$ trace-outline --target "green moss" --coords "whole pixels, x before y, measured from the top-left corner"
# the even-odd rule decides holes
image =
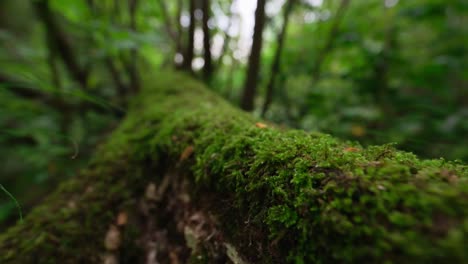
[[[165,99],[156,106],[164,116],[156,118],[161,121],[160,128],[153,137],[152,148],[156,153],[168,154],[175,162],[188,144],[195,147],[195,158],[191,161],[194,178],[200,187],[199,194],[214,190],[232,201],[228,219],[235,217],[242,219],[254,219],[259,229],[266,228],[270,243],[278,238],[289,260],[298,260],[324,262],[330,261],[385,260],[392,261],[467,260],[466,227],[462,224],[468,216],[467,166],[440,160],[422,161],[410,153],[398,151],[391,145],[377,146],[364,149],[348,142],[343,142],[327,135],[311,135],[301,131],[281,131],[273,127],[259,128],[254,124],[258,121],[214,97],[198,83],[186,83],[177,76],[163,84],[154,93]],[[243,229],[243,221],[231,221],[229,228],[233,230]],[[171,87],[170,83],[185,83],[180,90]],[[163,109],[178,109],[171,113]],[[244,239],[243,235],[237,235],[238,240]],[[145,100],[153,101],[148,95]],[[453,231],[459,235],[450,235]]]
[[[80,259],[76,254],[98,257],[105,231],[120,205],[137,194],[148,177],[158,177],[158,173],[146,172],[149,160],[162,171],[168,167],[189,168],[192,177],[194,197],[202,197],[207,193],[214,194],[219,201],[210,206],[213,214],[217,215],[229,239],[249,258],[255,262],[288,261],[297,263],[350,262],[440,262],[445,261],[468,262],[468,169],[466,165],[440,160],[420,160],[412,154],[398,151],[391,145],[363,148],[355,143],[344,142],[327,135],[311,134],[296,130],[280,130],[271,125],[263,126],[255,125],[259,121],[222,100],[192,79],[179,74],[163,73],[156,79],[146,78],[144,92],[135,99],[123,124],[97,153],[94,161],[81,177],[66,183],[41,206],[32,212],[26,219],[25,224],[16,226],[0,237],[1,263],[19,257],[44,256],[45,260],[60,257]],[[66,209],[69,199],[77,199],[77,209]],[[189,145],[194,148],[194,153],[188,157],[180,158]],[[256,247],[249,246],[253,236],[257,242]],[[59,241],[59,251],[54,245],[54,239]],[[88,194],[85,190],[91,186],[95,189]]]

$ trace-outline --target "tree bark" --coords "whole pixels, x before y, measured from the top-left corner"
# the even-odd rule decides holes
[[[241,102],[241,109],[248,111],[252,111],[254,108],[254,100],[256,95],[256,91],[258,79],[260,68],[260,62],[262,46],[263,38],[263,30],[265,22],[265,4],[266,0],[257,0],[257,7],[255,13],[255,24],[254,28],[253,41],[251,49],[244,87]]]

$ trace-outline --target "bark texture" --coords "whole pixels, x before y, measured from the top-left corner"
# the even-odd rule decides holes
[[[440,160],[420,160],[412,154],[396,150],[389,145],[366,148],[322,134],[280,129],[256,119],[230,105],[192,79],[183,75],[166,72],[143,80],[142,92],[133,102],[123,123],[97,152],[91,164],[76,177],[67,181],[41,205],[28,214],[24,221],[0,235],[0,263],[112,263],[117,260],[121,263],[186,263],[285,263],[289,262],[300,263],[464,263],[468,261],[468,169],[466,165]]]

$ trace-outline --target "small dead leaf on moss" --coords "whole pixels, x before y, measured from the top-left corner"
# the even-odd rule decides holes
[[[180,161],[187,160],[185,159],[189,158],[194,151],[194,147],[193,146],[190,146],[186,147],[184,151],[182,153],[180,157]]]
[[[355,124],[354,126],[353,124],[350,130],[351,134],[356,137],[361,137],[365,136],[367,132],[365,127],[364,126]]]
[[[127,224],[128,220],[128,216],[126,212],[120,212],[117,217],[117,221],[116,222],[117,226],[123,226]]]
[[[370,161],[365,165],[369,166],[378,167],[376,166],[381,166],[383,163],[379,161]]]
[[[254,125],[257,127],[263,129],[269,127],[265,124],[260,122],[258,122]]]
[[[354,147],[348,147],[343,150],[346,152],[359,152],[359,149]]]

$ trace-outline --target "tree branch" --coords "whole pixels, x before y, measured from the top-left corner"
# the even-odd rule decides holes
[[[88,101],[83,101],[78,104],[70,104],[51,94],[46,93],[36,88],[35,88],[24,82],[15,80],[7,76],[0,73],[0,84],[4,84],[7,90],[19,97],[30,100],[41,102],[45,105],[53,108],[58,111],[66,110],[75,111],[86,111],[88,110],[104,114],[110,114],[114,115],[118,117],[122,117],[126,113],[122,110],[114,107],[106,106],[98,104]]]

